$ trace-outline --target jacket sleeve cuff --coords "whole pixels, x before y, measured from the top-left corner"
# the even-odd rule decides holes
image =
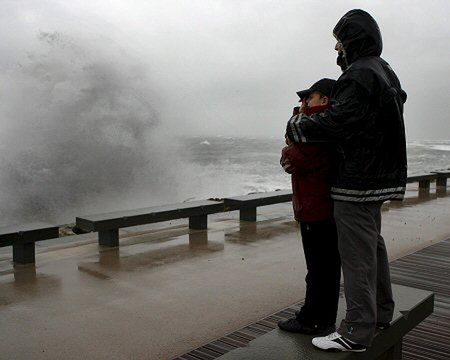
[[[307,142],[305,136],[304,136],[300,127],[301,114],[293,116],[292,116],[290,120],[288,121],[286,129],[286,133],[289,139],[294,142],[296,143]]]

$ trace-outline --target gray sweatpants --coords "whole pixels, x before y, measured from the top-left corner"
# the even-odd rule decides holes
[[[338,235],[338,246],[341,258],[344,281],[344,288],[347,306],[346,315],[337,332],[346,338],[359,344],[369,346],[373,339],[376,327],[376,322],[388,322],[392,320],[394,305],[391,286],[388,260],[384,240],[381,235],[381,202],[355,202],[335,201],[334,212]]]

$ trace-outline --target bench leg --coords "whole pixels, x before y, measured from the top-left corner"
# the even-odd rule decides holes
[[[34,241],[29,243],[19,243],[13,244],[13,259],[14,263],[28,264],[29,263],[35,263],[35,245]]]
[[[424,199],[429,197],[430,195],[430,180],[421,180],[419,181],[418,194],[419,198]]]
[[[197,216],[193,216],[189,217],[189,228],[194,229],[207,229],[207,215],[199,215]]]
[[[392,348],[392,359],[402,359],[402,340],[401,340]]]
[[[438,177],[436,181],[436,186],[445,187],[447,186],[447,178],[445,177]]]
[[[378,360],[401,360],[402,358],[402,340],[401,340],[389,349],[383,354],[375,359]]]
[[[419,183],[419,189],[430,189],[430,180],[420,180]]]
[[[119,246],[119,230],[117,229],[113,229],[109,230],[99,231],[99,245],[111,247],[115,247]]]
[[[249,208],[241,209],[240,212],[240,220],[252,222],[256,222],[257,218],[257,211],[256,207],[254,208]]]

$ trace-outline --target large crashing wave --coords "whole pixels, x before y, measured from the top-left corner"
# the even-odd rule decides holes
[[[166,202],[168,195],[174,192],[167,167],[162,164],[163,143],[157,141],[158,120],[152,105],[154,93],[147,75],[142,66],[124,53],[123,49],[99,42],[92,46],[83,45],[83,41],[58,33],[48,33],[40,31],[37,36],[37,49],[11,67],[0,70],[0,81],[2,92],[0,107],[0,120],[2,124],[0,132],[0,225],[32,221],[61,221],[85,211],[117,210],[128,207],[150,205],[154,202]],[[163,195],[165,200],[157,199]]]

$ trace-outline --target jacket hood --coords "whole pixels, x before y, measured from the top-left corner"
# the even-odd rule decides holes
[[[356,9],[348,12],[339,20],[333,31],[333,33],[337,40],[341,42],[343,46],[346,59],[349,65],[360,57],[369,56],[380,56],[382,51],[382,37],[378,25],[372,16],[363,10]]]

